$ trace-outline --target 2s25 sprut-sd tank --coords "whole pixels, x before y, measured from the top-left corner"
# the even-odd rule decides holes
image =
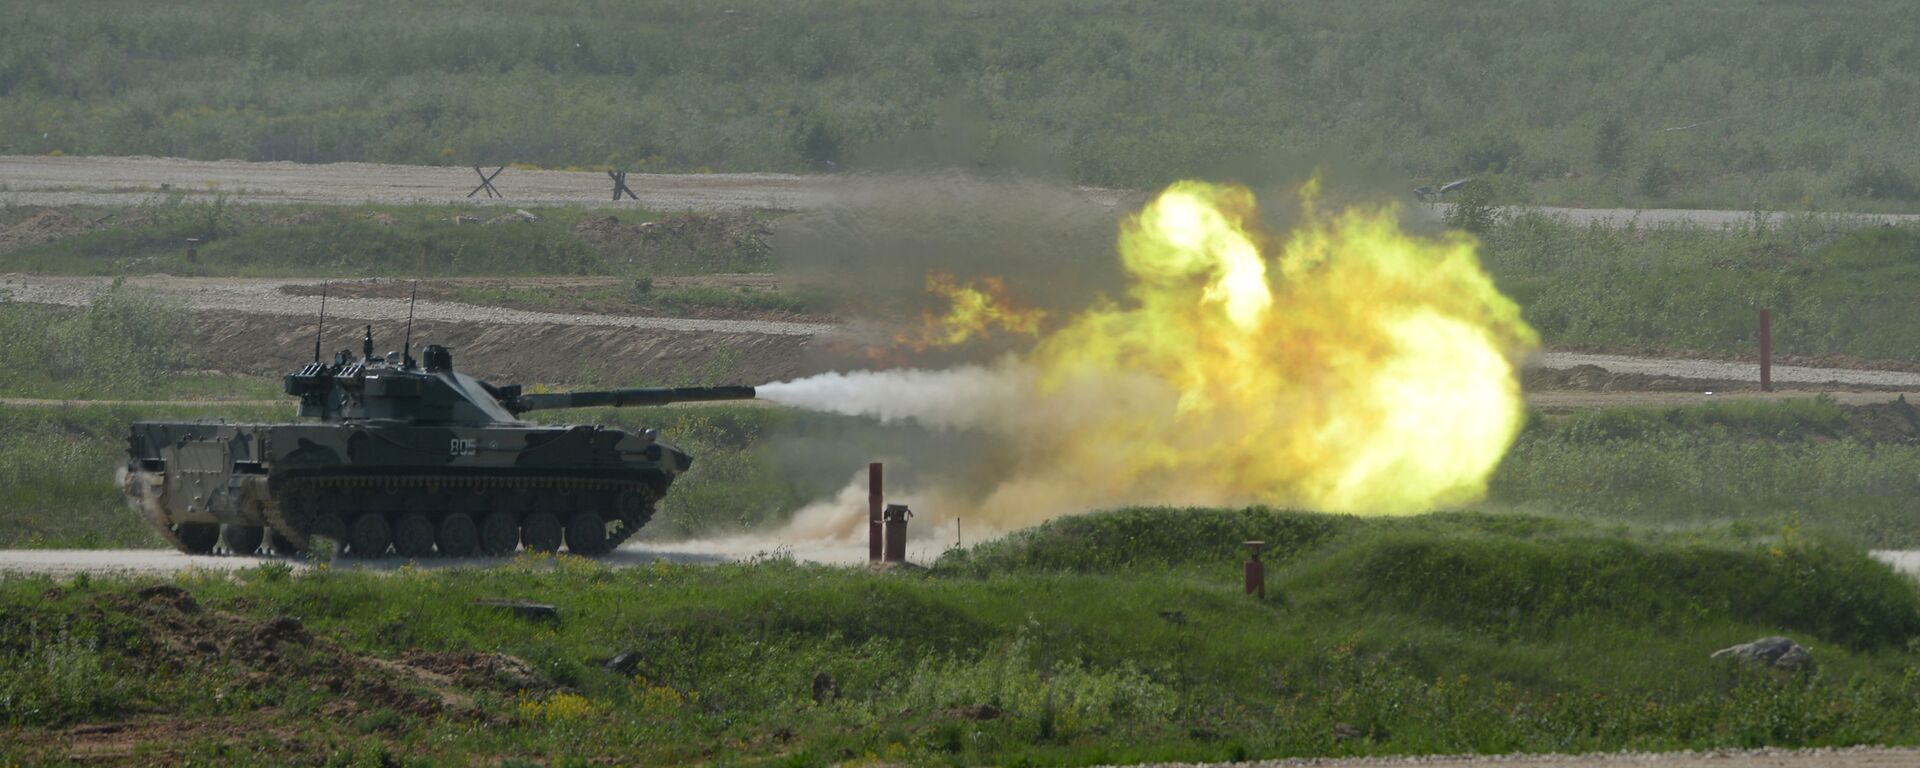
[[[281,553],[302,551],[316,535],[331,539],[356,556],[506,555],[519,548],[596,555],[608,552],[648,522],[658,502],[692,461],[686,453],[658,440],[656,430],[627,431],[591,425],[553,426],[521,421],[518,414],[544,409],[752,399],[753,387],[665,388],[526,395],[519,386],[495,386],[455,371],[449,349],[428,345],[417,365],[409,354],[374,358],[370,326],[360,360],[343,351],[331,362],[314,362],[284,378],[285,392],[299,398],[299,416],[317,419],[309,423],[269,424],[134,422],[121,484],[133,508],[183,553],[210,554],[221,544],[233,553],[250,554],[268,544]]]

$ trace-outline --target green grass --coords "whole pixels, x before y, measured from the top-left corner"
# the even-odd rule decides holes
[[[176,194],[164,200],[130,209],[8,207],[0,210],[0,225],[18,223],[49,212],[70,220],[100,221],[98,228],[0,254],[0,271],[109,275],[162,273],[185,276],[304,276],[319,277],[688,274],[765,271],[771,265],[761,234],[731,225],[734,221],[752,221],[751,215],[668,214],[622,209],[616,235],[605,238],[577,230],[583,220],[604,215],[582,208],[529,208],[542,220],[529,223],[504,208],[470,206],[242,206],[228,203],[224,197],[199,198]],[[660,234],[630,231],[643,222],[660,222]],[[199,241],[189,256],[188,238]],[[459,216],[476,221],[458,224]]]
[[[1818,217],[1792,218],[1773,226],[1757,222],[1725,229],[1693,226],[1611,227],[1571,225],[1551,217],[1522,212],[1484,231],[1483,259],[1501,289],[1521,304],[1526,318],[1552,346],[1625,351],[1696,352],[1749,357],[1757,353],[1757,312],[1762,306],[1773,310],[1774,349],[1780,354],[1920,362],[1920,308],[1906,298],[1920,288],[1920,226],[1864,227]]]
[[[1556,752],[1920,742],[1919,596],[1911,582],[1854,551],[1720,535],[1710,544],[1563,521],[1471,514],[1375,520],[1256,510],[1134,510],[1062,520],[943,560],[928,572],[891,574],[790,565],[655,566],[616,572],[576,560],[525,559],[506,569],[376,575],[263,568],[238,575],[184,574],[171,583],[190,591],[199,609],[188,614],[133,593],[152,581],[0,579],[1,758],[34,763],[61,754],[38,728],[159,716],[186,723],[233,720],[298,738],[175,741],[149,748],[152,759],[209,754],[228,764],[279,763],[298,758],[444,764],[505,760],[813,766],[863,760],[913,764],[1061,764],[1363,754]],[[439,693],[382,671],[383,688],[364,689],[369,661],[422,652],[501,652],[527,660],[552,686],[517,692],[469,682],[470,714],[435,715]],[[1813,647],[1818,670],[1803,676],[1705,659],[1713,649],[1781,632]],[[1241,596],[1236,547],[1207,537],[1224,533],[1274,540],[1266,601]],[[562,617],[549,625],[471,606],[473,599],[506,596],[553,602]],[[297,618],[321,643],[282,643],[265,660],[256,623]],[[626,649],[640,653],[635,674],[607,672],[598,661]],[[226,651],[206,655],[173,644],[195,630]],[[836,681],[840,696],[816,704],[812,682],[822,673]],[[1098,560],[1065,567],[1091,545],[1103,548]],[[958,713],[986,704],[999,716],[974,720]]]
[[[1744,536],[1769,535],[1878,548],[1920,548],[1920,519],[1911,514],[1909,500],[1920,494],[1920,445],[1913,425],[1895,406],[1844,408],[1822,399],[1686,407],[1601,409],[1568,416],[1536,415],[1491,480],[1490,497],[1475,507],[1490,512],[1533,514],[1657,528],[1729,528]],[[915,467],[938,467],[934,480],[966,477],[987,483],[1007,469],[995,463],[1002,454],[981,436],[875,425],[865,420],[772,408],[702,406],[681,408],[599,409],[541,414],[545,421],[653,429],[697,458],[693,470],[678,481],[644,536],[666,539],[718,535],[779,524],[804,505],[833,495],[876,455],[902,468],[894,480],[911,484]],[[118,546],[152,542],[140,521],[121,504],[111,476],[121,457],[124,424],[135,419],[207,417],[273,422],[290,420],[289,409],[209,406],[193,408],[144,408],[112,406],[0,407],[5,433],[21,438],[0,446],[0,516],[17,522],[0,531],[0,546]],[[1208,539],[1236,543],[1241,533],[1220,532]]]
[[[510,162],[655,171],[860,169],[915,163],[1035,169],[1094,184],[1147,187],[1186,176],[1272,177],[1329,162],[1370,178],[1444,180],[1471,173],[1499,177],[1506,197],[1543,203],[1912,208],[1920,197],[1919,108],[1913,99],[1916,9],[1896,0],[1813,6],[1752,1],[1617,8],[1565,0],[1506,0],[1435,6],[1420,2],[1173,6],[1155,2],[775,2],[653,4],[463,1],[402,9],[356,0],[267,8],[237,0],[161,6],[124,0],[27,8],[0,33],[0,153],[126,154],[314,162],[370,160],[451,165]]]

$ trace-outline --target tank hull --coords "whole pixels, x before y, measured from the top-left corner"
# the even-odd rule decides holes
[[[229,550],[247,550],[264,539],[280,550],[305,549],[315,535],[329,537],[360,556],[504,554],[516,545],[548,550],[566,547],[582,554],[601,554],[619,544],[650,519],[655,504],[692,461],[686,454],[655,439],[650,429],[639,433],[593,426],[549,426],[520,423],[483,426],[429,426],[389,423],[260,424],[141,422],[131,425],[121,485],[130,504],[155,530],[180,550],[200,554],[214,549],[212,531],[219,531]]]

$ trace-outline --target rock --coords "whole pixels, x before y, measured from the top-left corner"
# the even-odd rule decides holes
[[[1000,708],[991,704],[980,704],[972,706],[958,708],[950,711],[953,716],[964,719],[979,721],[994,720],[1002,716],[1003,712]]]
[[[824,704],[840,696],[840,686],[833,676],[823,671],[816,674],[812,682],[812,689],[813,699],[819,704]]]
[[[1383,727],[1375,725],[1367,729],[1343,722],[1336,722],[1333,727],[1333,734],[1336,740],[1343,741],[1364,738],[1377,743],[1382,742],[1390,738],[1390,733]]]
[[[558,621],[559,617],[556,605],[542,604],[519,600],[479,599],[474,602],[475,605],[497,608],[509,611],[522,618],[540,621]]]
[[[453,223],[457,225],[480,224],[482,220],[476,216],[455,215],[452,218]]]
[[[637,651],[629,650],[617,654],[602,664],[603,668],[625,676],[632,676],[639,667],[642,660],[641,654]]]
[[[1722,649],[1711,654],[1710,658],[1732,657],[1747,662],[1782,670],[1797,671],[1810,668],[1813,663],[1810,650],[1785,637],[1772,636]]]

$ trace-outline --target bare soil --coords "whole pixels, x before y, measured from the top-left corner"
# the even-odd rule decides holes
[[[810,337],[743,333],[702,333],[556,324],[499,324],[419,321],[412,330],[416,351],[429,342],[453,349],[456,368],[489,381],[564,386],[622,386],[736,383],[754,385],[803,375]],[[191,368],[277,377],[311,360],[314,337],[313,323],[273,316],[199,313],[193,324]],[[346,348],[358,354],[364,323],[333,325],[322,349],[325,356]],[[405,336],[405,320],[371,322],[377,353],[399,348]]]
[[[490,292],[494,297],[486,305],[533,311],[717,319],[739,319],[809,323],[833,323],[834,316],[765,309],[700,306],[672,313],[624,295],[633,287],[631,278],[589,275],[585,277],[441,278],[418,280],[379,278],[328,282],[324,288],[330,297],[408,300],[417,284],[419,298],[428,301],[457,302],[477,291]],[[687,288],[712,288],[743,293],[768,293],[782,290],[781,280],[773,273],[732,273],[688,276],[652,276],[651,290],[663,292]],[[319,297],[323,286],[315,281],[283,284],[278,290],[290,296]]]

